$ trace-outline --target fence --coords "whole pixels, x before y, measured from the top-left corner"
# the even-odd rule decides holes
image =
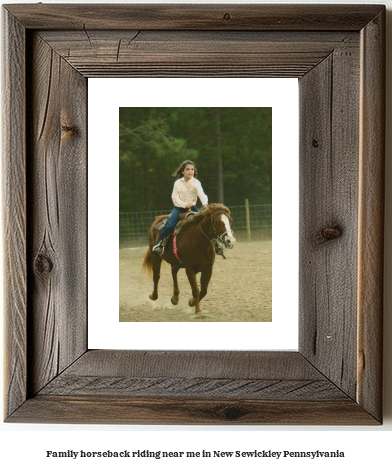
[[[272,237],[272,205],[251,205],[246,201],[245,205],[241,206],[230,206],[231,214],[233,218],[233,228],[235,236],[237,240],[270,240]],[[170,213],[171,209],[142,212],[122,213],[119,214],[119,242],[120,248],[125,248],[135,246],[147,246],[148,240],[148,231],[156,216]]]

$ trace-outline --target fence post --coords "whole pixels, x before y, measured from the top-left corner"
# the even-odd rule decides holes
[[[245,199],[245,203],[246,219],[246,223],[247,235],[248,241],[251,241],[251,230],[250,219],[249,200],[247,199]]]

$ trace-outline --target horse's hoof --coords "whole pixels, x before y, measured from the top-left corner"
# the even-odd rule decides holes
[[[158,299],[158,297],[156,297],[154,298],[152,294],[150,296],[149,294],[149,299],[153,300],[154,301]]]
[[[189,305],[190,307],[194,307],[195,305],[194,301],[192,304],[192,297],[189,301]]]
[[[171,298],[171,303],[174,305],[178,305],[178,300],[173,300],[175,299]]]

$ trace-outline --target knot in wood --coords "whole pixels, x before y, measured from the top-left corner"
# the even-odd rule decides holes
[[[240,407],[234,406],[229,406],[225,408],[223,412],[225,418],[229,420],[235,420],[239,418],[244,414],[242,409]]]
[[[231,19],[231,15],[229,13],[225,13],[223,17],[224,20],[229,21]]]
[[[63,124],[61,125],[61,129],[63,132],[72,133],[76,133],[77,131],[77,130],[76,126]]]
[[[45,254],[41,252],[36,256],[34,263],[34,267],[37,272],[41,274],[47,274],[51,272],[53,268],[53,263],[51,259]]]
[[[320,244],[325,242],[331,240],[338,238],[342,235],[342,230],[340,226],[336,225],[330,225],[332,226],[327,226],[321,229],[319,233],[316,236],[316,244]]]
[[[312,146],[315,148],[319,147],[319,143],[318,140],[314,139],[312,141]]]

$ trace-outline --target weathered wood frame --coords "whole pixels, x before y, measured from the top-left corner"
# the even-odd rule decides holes
[[[5,242],[6,390],[5,419],[10,422],[89,423],[272,424],[378,424],[382,422],[382,326],[385,15],[385,6],[341,5],[138,5],[19,5],[4,6],[4,164]],[[87,77],[174,77],[298,77],[300,89],[300,327],[299,352],[183,352],[87,350],[87,195],[87,99]]]

